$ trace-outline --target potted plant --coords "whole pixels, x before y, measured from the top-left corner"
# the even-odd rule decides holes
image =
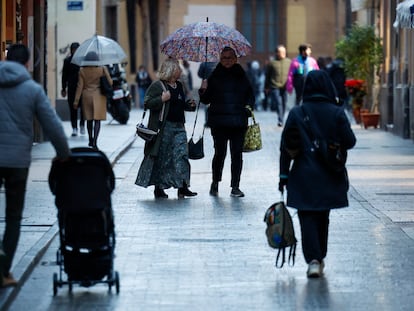
[[[352,112],[355,120],[358,125],[361,121],[361,117],[360,115],[364,100],[364,96],[366,95],[366,87],[365,82],[364,80],[352,79],[347,79],[345,82],[345,86],[349,95],[352,99]]]
[[[374,26],[362,26],[354,24],[345,37],[336,43],[336,57],[344,59],[344,69],[347,76],[353,78],[349,80],[347,89],[353,100],[357,100],[358,92],[352,93],[351,89],[363,89],[362,102],[359,108],[366,108],[368,111],[361,113],[361,121],[364,121],[364,115],[369,114],[374,114],[377,118],[377,127],[379,118],[378,101],[373,95],[373,89],[377,76],[379,76],[380,66],[383,62],[383,51],[381,39],[375,32]]]

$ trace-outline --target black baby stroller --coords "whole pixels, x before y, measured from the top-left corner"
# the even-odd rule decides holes
[[[89,148],[71,148],[72,153],[68,161],[54,161],[49,176],[49,185],[52,192],[55,196],[55,203],[58,210],[58,215],[60,246],[57,252],[57,263],[59,267],[59,274],[53,273],[53,294],[57,294],[58,287],[68,283],[70,293],[74,283],[84,287],[92,286],[98,283],[107,283],[110,291],[114,284],[117,293],[119,293],[119,274],[113,268],[115,237],[113,215],[111,203],[111,194],[115,186],[115,178],[110,162],[103,152]],[[62,280],[63,270],[67,275],[67,281]]]

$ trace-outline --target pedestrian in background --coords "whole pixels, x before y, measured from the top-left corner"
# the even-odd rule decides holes
[[[186,101],[183,85],[179,80],[181,76],[181,69],[178,61],[173,59],[167,59],[161,65],[158,75],[159,80],[152,83],[148,89],[145,96],[145,107],[149,109],[150,113],[149,122],[149,128],[160,131],[156,138],[145,143],[144,154],[144,158],[140,166],[135,184],[144,187],[154,185],[154,196],[156,199],[169,197],[164,190],[172,187],[177,189],[178,198],[197,196],[197,193],[190,191],[190,164],[188,156],[188,142],[185,126],[185,111],[194,111],[196,106],[194,101]],[[161,113],[161,124],[159,122]]]
[[[287,206],[297,208],[301,230],[302,248],[305,260],[308,265],[307,277],[318,277],[322,275],[324,267],[324,260],[327,254],[329,218],[330,210],[348,206],[347,192],[349,188],[349,183],[346,168],[340,173],[330,171],[325,163],[319,159],[311,140],[306,122],[310,123],[310,127],[323,139],[340,143],[342,152],[346,158],[347,151],[355,145],[356,139],[344,110],[338,106],[336,91],[328,75],[324,70],[310,71],[305,80],[302,105],[293,107],[289,114],[282,134],[280,148],[280,171],[279,190],[283,193],[285,185],[287,190]],[[306,119],[304,111],[308,117]]]
[[[101,126],[101,121],[106,120],[107,108],[107,100],[106,96],[101,94],[100,87],[100,77],[105,75],[111,86],[113,82],[106,66],[81,66],[79,73],[79,79],[75,96],[74,108],[77,109],[81,97],[82,97],[84,118],[86,119],[89,142],[89,146],[95,149],[98,149],[97,142]],[[85,60],[90,61],[98,61],[99,59],[98,55],[94,52],[88,52],[85,57]]]
[[[33,144],[33,126],[35,118],[39,121],[42,129],[56,150],[58,158],[64,159],[69,157],[70,151],[62,124],[44,91],[43,87],[34,81],[26,68],[30,55],[28,48],[21,44],[14,44],[7,51],[7,61],[0,61],[0,150],[0,189],[4,183],[6,202],[5,221],[6,223],[0,250],[0,285],[4,287],[18,285],[10,271],[20,235],[20,227],[24,204],[28,174],[31,161],[31,151]]]
[[[185,60],[183,60],[180,64],[180,65],[182,72],[180,79],[180,81],[183,85],[184,90],[186,98],[187,99],[193,99],[193,80],[189,62]]]
[[[348,96],[345,85],[346,80],[346,76],[344,68],[343,60],[341,59],[336,59],[327,65],[326,70],[332,81],[336,89],[338,96],[340,105],[343,105],[347,103]]]
[[[139,107],[142,108],[144,107],[144,99],[145,93],[148,88],[152,82],[152,80],[149,74],[144,65],[140,65],[138,71],[136,75],[136,80],[135,78],[138,87],[139,101]]]
[[[286,91],[286,84],[291,60],[286,57],[286,49],[284,45],[278,45],[275,51],[276,55],[275,60],[270,62],[266,69],[265,78],[265,91],[270,97],[271,105],[274,109],[278,115],[278,125],[279,127],[283,126],[286,107],[287,96]]]
[[[75,96],[78,80],[79,71],[80,67],[78,65],[71,63],[73,56],[77,49],[81,45],[77,42],[73,42],[70,46],[70,55],[65,58],[62,71],[62,82],[61,97],[68,97],[67,101],[69,106],[70,118],[73,131],[72,132],[72,136],[77,136],[78,132],[78,113],[80,109],[79,123],[80,131],[81,136],[85,134],[85,128],[84,126],[85,122],[82,110],[82,103],[80,99],[79,105],[79,109],[75,109],[73,104],[74,102]]]
[[[296,98],[295,102],[298,106],[302,99],[304,81],[307,74],[313,70],[320,70],[316,60],[311,56],[312,50],[311,51],[312,46],[306,42],[306,44],[302,44],[298,47],[299,55],[291,61],[288,74],[288,79],[286,84],[286,88],[289,94],[292,94],[294,88],[295,92]]]
[[[239,187],[243,161],[242,154],[244,139],[250,113],[246,106],[247,104],[253,110],[255,100],[252,88],[245,72],[241,65],[237,63],[237,57],[235,51],[229,47],[225,47],[221,52],[220,57],[220,61],[208,79],[203,81],[199,93],[201,102],[205,104],[210,105],[208,111],[208,121],[207,125],[211,128],[211,132],[214,143],[214,155],[212,163],[212,183],[210,189],[210,195],[214,196],[218,196],[218,185],[222,178],[222,174],[227,151],[227,146],[230,142],[231,164],[231,196],[236,197],[243,197],[244,194]]]
[[[258,61],[255,60],[248,64],[247,72],[246,73],[252,87],[255,99],[254,108],[257,111],[261,109],[261,103],[263,99],[263,91],[264,93],[263,81],[262,76],[263,78],[263,72]]]
[[[199,67],[198,71],[197,72],[198,77],[203,80],[208,79],[211,74],[216,67],[217,66],[217,62],[202,62]],[[208,120],[208,105],[206,105],[204,106],[205,118],[205,124],[204,124],[207,128]]]

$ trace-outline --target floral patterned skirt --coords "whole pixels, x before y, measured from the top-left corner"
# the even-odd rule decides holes
[[[187,186],[190,186],[190,165],[188,155],[187,135],[184,125],[180,123],[171,122],[167,121],[164,128],[159,150],[157,158],[149,155],[145,156],[140,166],[135,183],[136,185],[144,187],[155,185],[163,189],[184,187],[183,186],[185,182]]]

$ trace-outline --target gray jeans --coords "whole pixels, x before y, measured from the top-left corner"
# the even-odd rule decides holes
[[[272,110],[274,109],[278,115],[278,122],[279,124],[283,124],[284,120],[284,116],[286,108],[286,90],[283,88],[273,88],[275,89],[271,89],[270,96],[271,100],[271,104]]]

